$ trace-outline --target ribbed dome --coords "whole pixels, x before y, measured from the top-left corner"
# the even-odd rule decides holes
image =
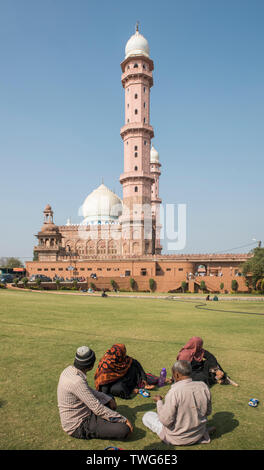
[[[150,162],[153,163],[159,163],[159,154],[157,150],[155,149],[153,145],[152,145],[150,153]]]
[[[112,191],[103,184],[102,184],[90,194],[86,198],[81,208],[81,214],[85,220],[83,223],[88,224],[105,224],[114,223],[118,222],[118,218],[122,211],[122,202],[120,198]]]
[[[135,34],[131,36],[126,45],[125,52],[125,58],[131,57],[132,56],[143,55],[147,57],[149,57],[149,47],[148,42],[137,30]]]

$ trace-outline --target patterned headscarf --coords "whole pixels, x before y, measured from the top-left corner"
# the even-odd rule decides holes
[[[202,338],[198,337],[192,337],[186,344],[179,352],[177,358],[177,360],[185,360],[189,362],[193,360],[200,362],[203,360],[204,352],[203,346],[203,342]]]
[[[99,387],[108,383],[114,382],[125,375],[130,367],[132,363],[132,358],[126,355],[126,348],[124,344],[116,344],[106,351],[106,352],[100,361],[94,376],[96,389],[99,390]]]

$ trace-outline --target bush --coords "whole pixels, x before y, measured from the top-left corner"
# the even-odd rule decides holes
[[[39,288],[41,284],[41,280],[42,279],[38,278],[35,280],[35,284],[37,288]]]
[[[206,286],[205,281],[202,280],[200,284],[200,289],[204,292],[206,290]]]
[[[232,291],[237,292],[238,288],[238,283],[237,281],[233,279],[231,285]]]
[[[220,285],[220,290],[223,290],[224,289],[224,285],[223,281]]]
[[[28,285],[28,281],[29,282],[27,277],[25,277],[21,279],[21,280],[23,284],[25,289]]]
[[[96,290],[96,285],[93,283],[91,283],[90,286],[93,290]]]
[[[78,281],[76,280],[74,280],[72,284],[72,289],[76,290],[78,287]]]
[[[111,279],[110,282],[113,289],[117,289],[118,287],[118,286],[115,280]]]
[[[149,284],[150,290],[153,292],[154,291],[156,287],[156,283],[154,279],[150,278],[149,280]]]
[[[2,289],[6,288],[6,285],[4,283],[0,283],[0,288],[4,288]]]
[[[187,282],[186,281],[182,281],[181,285],[182,291],[184,294],[186,292],[187,288]]]
[[[17,276],[17,278],[14,278],[13,282],[16,287],[18,287],[18,284],[20,280]]]
[[[132,290],[134,290],[136,283],[134,279],[132,278],[130,278],[130,286]]]

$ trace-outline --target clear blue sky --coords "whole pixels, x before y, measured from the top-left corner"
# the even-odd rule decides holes
[[[153,143],[159,152],[162,165],[160,192],[163,203],[187,203],[187,243],[184,253],[200,253],[224,251],[251,243],[253,237],[264,241],[263,193],[264,79],[263,49],[264,45],[264,2],[259,0],[152,0],[125,2],[120,0],[93,2],[89,0],[0,0],[0,85],[1,231],[0,256],[18,256],[25,259],[31,257],[36,234],[42,225],[44,207],[48,202],[54,208],[56,224],[64,224],[70,215],[73,222],[79,223],[78,210],[85,197],[100,184],[103,176],[106,185],[122,196],[119,176],[123,169],[123,144],[119,133],[124,121],[124,98],[120,78],[126,42],[134,32],[136,20],[140,21],[140,31],[148,39],[151,57],[154,61],[154,86],[151,93],[151,123],[156,131]],[[248,251],[244,248],[233,252]]]

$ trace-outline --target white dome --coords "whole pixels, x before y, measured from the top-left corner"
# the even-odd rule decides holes
[[[89,224],[109,224],[118,222],[118,218],[122,212],[122,202],[120,198],[112,191],[103,184],[102,184],[90,194],[86,198],[81,208],[80,213],[85,219],[82,223]]]
[[[152,145],[150,153],[150,162],[153,163],[159,163],[159,154],[157,150],[155,149],[153,145]]]
[[[135,34],[131,36],[126,45],[125,52],[125,58],[131,57],[132,56],[143,55],[147,57],[149,57],[149,47],[148,42],[137,30]]]

